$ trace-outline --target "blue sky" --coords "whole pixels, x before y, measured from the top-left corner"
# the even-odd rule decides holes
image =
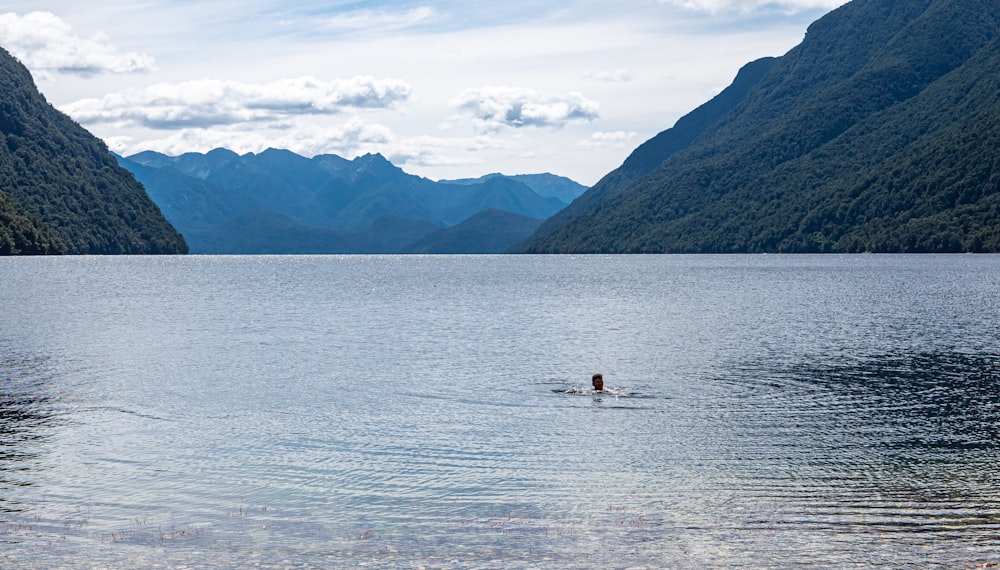
[[[171,154],[222,147],[253,153],[269,147],[286,148],[307,156],[331,152],[348,158],[378,151],[409,172],[435,179],[475,176],[491,172],[517,173],[554,172],[590,185],[622,162],[632,149],[726,87],[742,64],[760,57],[782,55],[801,41],[808,24],[845,0],[670,0],[457,2],[453,1],[382,2],[241,0],[104,0],[90,4],[73,0],[7,0],[0,9],[0,44],[29,67],[45,97],[124,155],[150,149]]]

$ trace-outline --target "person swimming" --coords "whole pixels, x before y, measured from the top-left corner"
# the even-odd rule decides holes
[[[592,388],[572,388],[565,393],[580,394],[604,393],[618,396],[625,396],[627,393],[610,388],[605,387],[603,374],[599,373],[592,374]]]
[[[625,392],[621,391],[606,387],[605,388],[603,374],[597,373],[592,376],[593,392],[598,392],[605,393],[617,396],[624,396],[629,395]]]
[[[592,377],[592,383],[594,391],[604,391],[604,385],[603,374],[599,373],[595,373]]]

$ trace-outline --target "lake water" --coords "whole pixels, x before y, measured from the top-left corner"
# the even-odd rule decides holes
[[[974,567],[1000,561],[1000,256],[525,256],[85,257],[0,259],[0,568],[158,567],[475,568],[541,567],[764,568]],[[598,372],[626,397],[566,394]]]

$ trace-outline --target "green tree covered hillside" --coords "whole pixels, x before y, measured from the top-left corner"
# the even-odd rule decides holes
[[[10,246],[9,253],[20,253],[129,254],[187,253],[187,246],[183,238],[164,218],[158,208],[131,174],[120,167],[102,142],[49,104],[38,91],[27,69],[7,52],[0,48],[0,195],[0,243],[5,235],[36,235],[30,239],[34,246]]]
[[[1000,0],[854,0],[812,24],[803,42],[778,60],[738,105],[714,122],[683,148],[613,197],[586,210],[547,233],[537,233],[522,250],[536,252],[1000,252]]]
[[[29,214],[22,209],[13,199],[4,192],[0,191],[0,255],[40,255],[64,253],[65,248],[55,235]]]

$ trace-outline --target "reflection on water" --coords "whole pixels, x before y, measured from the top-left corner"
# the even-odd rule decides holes
[[[732,473],[744,472],[731,482],[776,506],[761,528],[794,527],[800,532],[810,529],[833,542],[870,533],[876,545],[898,559],[906,544],[933,550],[950,565],[962,566],[963,557],[996,556],[994,537],[1000,536],[1000,471],[1000,359],[996,355],[940,352],[867,356],[832,363],[819,356],[788,364],[757,362],[744,366],[722,381],[733,389],[731,396],[710,402],[711,411],[723,415],[730,435],[736,440],[729,461],[743,464]]]
[[[889,354],[846,366],[815,370],[803,369],[799,374],[815,378],[817,383],[839,396],[843,413],[847,416],[857,414],[859,430],[872,430],[870,438],[889,449],[908,450],[916,456],[967,450],[994,451],[1000,443],[1000,357],[988,354],[938,353],[899,354]]]
[[[9,486],[31,485],[36,476],[21,476],[25,472],[38,469],[37,455],[41,446],[48,437],[55,413],[45,377],[45,359],[0,354],[0,511],[15,511],[21,508],[6,499]]]
[[[806,418],[819,424],[842,429],[828,435],[827,442],[838,432],[856,446],[868,444],[903,451],[908,450],[916,455],[968,450],[992,451],[1000,447],[1000,356],[987,354],[945,353],[915,353],[855,357],[846,362],[819,362],[809,357],[786,366],[755,362],[725,381],[736,390],[732,393],[763,412],[772,407],[795,418]]]

